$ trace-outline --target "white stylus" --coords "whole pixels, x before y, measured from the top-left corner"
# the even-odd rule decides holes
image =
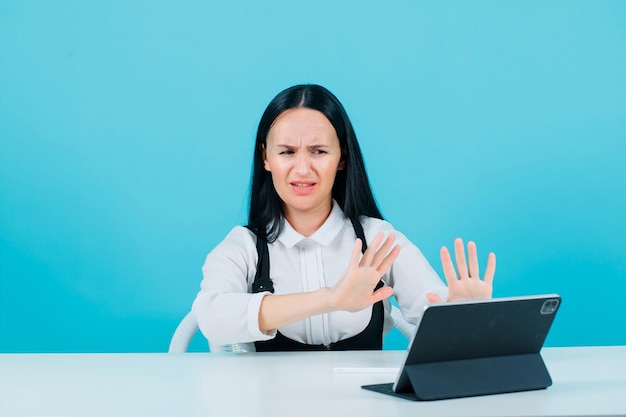
[[[374,374],[397,374],[400,368],[388,368],[366,367],[338,367],[333,369],[333,373],[353,373]]]

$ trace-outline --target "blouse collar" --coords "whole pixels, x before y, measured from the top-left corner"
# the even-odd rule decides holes
[[[345,223],[346,217],[336,201],[333,198],[331,212],[329,216],[319,229],[307,238],[295,230],[285,218],[284,221],[284,227],[277,239],[284,245],[287,247],[291,247],[305,240],[312,240],[323,246],[328,246],[341,230]]]

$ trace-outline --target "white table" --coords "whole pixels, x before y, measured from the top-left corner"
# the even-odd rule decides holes
[[[546,390],[429,402],[413,402],[360,389],[363,384],[391,382],[396,375],[388,373],[337,373],[333,368],[398,368],[404,359],[404,351],[230,354],[226,353],[154,354],[0,354],[0,417],[41,416],[148,416],[152,417],[169,416],[325,416],[507,416],[626,415],[626,346],[610,347],[546,348],[542,353],[554,381],[554,385]]]

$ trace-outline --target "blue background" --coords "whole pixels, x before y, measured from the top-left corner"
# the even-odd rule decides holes
[[[323,84],[336,94],[347,109],[361,142],[374,190],[385,217],[417,244],[440,273],[438,250],[458,236],[476,240],[485,262],[487,249],[498,255],[495,297],[560,292],[564,300],[547,345],[626,344],[624,297],[626,290],[626,168],[626,3],[619,1],[319,1],[311,2],[255,1],[5,1],[0,2],[0,352],[103,352],[166,351],[174,327],[190,307],[200,284],[203,259],[234,225],[244,223],[254,130],[268,101],[283,88],[303,81]],[[401,348],[407,344],[396,333],[387,340],[386,348]],[[206,343],[197,336],[193,349],[206,350]]]

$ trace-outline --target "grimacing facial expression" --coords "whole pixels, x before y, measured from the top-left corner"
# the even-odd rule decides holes
[[[317,213],[326,217],[330,211],[332,198],[332,190],[337,172],[344,167],[339,139],[333,126],[322,112],[306,108],[294,108],[285,111],[277,117],[268,133],[263,153],[264,168],[271,173],[273,184],[284,205],[287,220],[297,215]]]

